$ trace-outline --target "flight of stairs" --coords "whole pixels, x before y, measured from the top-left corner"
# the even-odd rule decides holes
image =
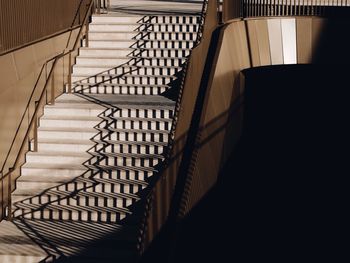
[[[177,76],[196,39],[199,17],[194,15],[183,16],[175,15],[140,16],[117,13],[111,13],[100,15],[93,15],[89,30],[89,46],[80,48],[76,63],[73,67],[73,93],[61,95],[54,104],[45,106],[44,114],[40,119],[38,134],[38,152],[28,152],[13,194],[14,223],[4,222],[0,223],[0,234],[4,230],[14,234],[0,235],[0,262],[37,262],[41,261],[73,262],[135,262],[137,258],[136,244],[137,228],[140,218],[136,205],[141,198],[140,192],[147,187],[149,180],[158,170],[158,165],[164,160],[163,153],[168,143],[175,103],[173,99],[163,96],[175,85]],[[10,246],[18,246],[17,254],[12,250]],[[17,234],[20,228],[25,235]]]

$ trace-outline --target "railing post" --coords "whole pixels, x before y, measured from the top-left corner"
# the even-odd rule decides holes
[[[3,174],[4,173],[0,172],[1,188],[1,197],[0,195],[1,201],[1,216],[0,220],[2,220],[3,219],[5,214],[4,207],[4,181]]]
[[[72,79],[71,70],[72,62],[71,53],[69,53],[68,74],[68,93],[71,93],[72,91]]]
[[[54,67],[52,73],[51,88],[51,105],[54,105],[55,103],[55,76]]]
[[[85,39],[85,47],[89,47],[89,22],[87,19],[86,23],[85,28],[86,26]]]
[[[33,120],[34,124],[33,122],[34,128],[33,126],[34,140],[33,138],[34,142],[34,147],[33,151],[36,152],[38,151],[38,122],[37,115],[37,111],[36,109],[33,117]],[[35,108],[37,109],[39,103],[37,100],[35,103]]]
[[[12,221],[12,174],[14,170],[14,168],[11,168],[8,174],[8,198],[7,215],[7,219],[8,221]]]

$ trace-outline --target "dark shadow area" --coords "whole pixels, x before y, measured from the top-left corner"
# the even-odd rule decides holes
[[[217,184],[183,220],[177,234],[175,249],[169,254],[167,246],[174,225],[167,224],[142,262],[249,262],[266,260],[275,262],[324,260],[337,261],[345,251],[344,232],[347,196],[346,179],[349,173],[347,165],[348,132],[347,123],[349,111],[347,69],[341,66],[323,67],[312,65],[293,65],[256,68],[244,72],[246,79],[244,124],[242,137],[222,172]]]
[[[317,42],[317,46],[313,55],[313,63],[320,64],[325,64],[326,67],[328,63],[329,64],[348,65],[350,61],[350,36],[349,32],[350,24],[350,8],[346,8],[344,9],[339,9],[334,15],[331,19],[326,19],[322,27],[322,31],[318,41]],[[345,13],[342,16],[341,10]],[[336,13],[338,15],[335,17]]]

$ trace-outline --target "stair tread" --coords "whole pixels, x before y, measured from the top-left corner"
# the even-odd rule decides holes
[[[128,47],[92,47],[81,47],[80,50],[127,50],[134,51],[142,49],[143,50],[178,50],[178,48],[169,48],[171,47],[161,48],[145,47],[141,47],[137,49]],[[191,50],[191,48],[183,48],[186,49]],[[104,32],[107,33],[111,33],[109,32]],[[149,32],[154,32],[152,31],[151,31]],[[90,30],[89,32],[91,32]],[[134,32],[133,30],[132,32]],[[100,31],[99,32],[100,34]]]
[[[66,196],[72,195],[73,197],[78,195],[103,197],[113,198],[116,197],[120,197],[139,200],[140,198],[139,196],[135,194],[129,193],[113,192],[115,193],[101,192],[103,193],[98,192],[78,191],[73,193],[73,196],[71,191],[66,191],[60,190],[52,189],[48,191],[47,194],[59,194],[68,195]]]
[[[135,129],[131,129],[113,128],[107,128],[109,129],[101,128],[97,128],[102,131],[102,130],[106,130],[116,132],[121,132],[138,133],[145,133],[149,134],[152,133],[159,134],[163,134],[167,135],[171,132],[167,130],[153,130]],[[93,141],[97,142],[100,140],[95,140]],[[118,141],[116,140],[116,142],[120,142]],[[108,141],[107,139],[106,141]],[[140,143],[139,141],[138,143]],[[145,143],[147,143],[146,141]]]
[[[116,157],[134,158],[141,159],[148,159],[161,158],[159,159],[165,158],[161,155],[157,154],[149,154],[131,153],[121,153],[115,152],[111,153],[109,152],[97,153],[91,152],[92,155],[100,155],[102,154],[107,156]]]
[[[48,209],[57,210],[66,210],[73,211],[71,210],[82,211],[87,211],[94,212],[98,213],[102,211],[105,212],[112,212],[116,213],[121,212],[126,214],[130,214],[132,213],[129,209],[120,207],[116,207],[96,206],[89,205],[89,206],[72,205],[56,204],[57,200],[52,203],[43,205],[39,204],[17,203],[16,205],[18,210],[19,209],[40,210],[50,210]]]
[[[91,157],[91,155],[87,152],[78,152],[60,151],[56,151],[52,150],[54,151],[44,151],[32,152],[28,152],[27,155],[36,156],[60,156],[65,157],[63,156],[76,157]]]
[[[43,138],[39,138],[38,141],[40,143],[44,143],[61,144],[65,144],[82,145],[94,145],[95,143],[91,140],[87,140],[69,139],[59,139]]]
[[[66,115],[43,115],[41,118],[41,120],[70,120],[87,121],[102,121],[102,119],[96,116],[84,116]]]
[[[125,145],[123,144],[132,145],[144,145],[159,146],[163,146],[163,147],[168,145],[168,143],[166,142],[162,142],[144,141],[129,141],[111,140],[106,140],[102,141],[96,140],[97,143],[106,143],[113,145]]]
[[[94,133],[98,134],[98,130],[94,128],[88,128],[70,127],[40,127],[39,126],[38,131],[49,132],[77,132],[82,133],[87,132],[91,133],[96,132]]]

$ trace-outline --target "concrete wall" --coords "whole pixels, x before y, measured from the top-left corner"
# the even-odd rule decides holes
[[[11,144],[36,82],[43,64],[48,60],[63,51],[66,46],[69,33],[65,33],[55,37],[26,47],[6,55],[0,56],[0,77],[1,81],[0,92],[0,158],[0,167],[2,167],[3,163]],[[37,86],[34,97],[31,101],[29,114],[30,118],[34,110],[34,103],[39,97],[45,82],[45,75],[44,73]],[[63,69],[63,60],[57,64],[61,65],[56,73],[56,88],[62,90],[64,72],[68,71]],[[12,164],[15,156],[12,155],[4,171],[5,173]],[[20,133],[24,133],[27,125],[23,125]],[[48,73],[51,68],[52,63],[49,63],[47,69]],[[71,38],[74,39],[77,32],[77,29]],[[19,141],[16,143],[15,148],[19,147]],[[24,122],[28,124],[28,116]]]

